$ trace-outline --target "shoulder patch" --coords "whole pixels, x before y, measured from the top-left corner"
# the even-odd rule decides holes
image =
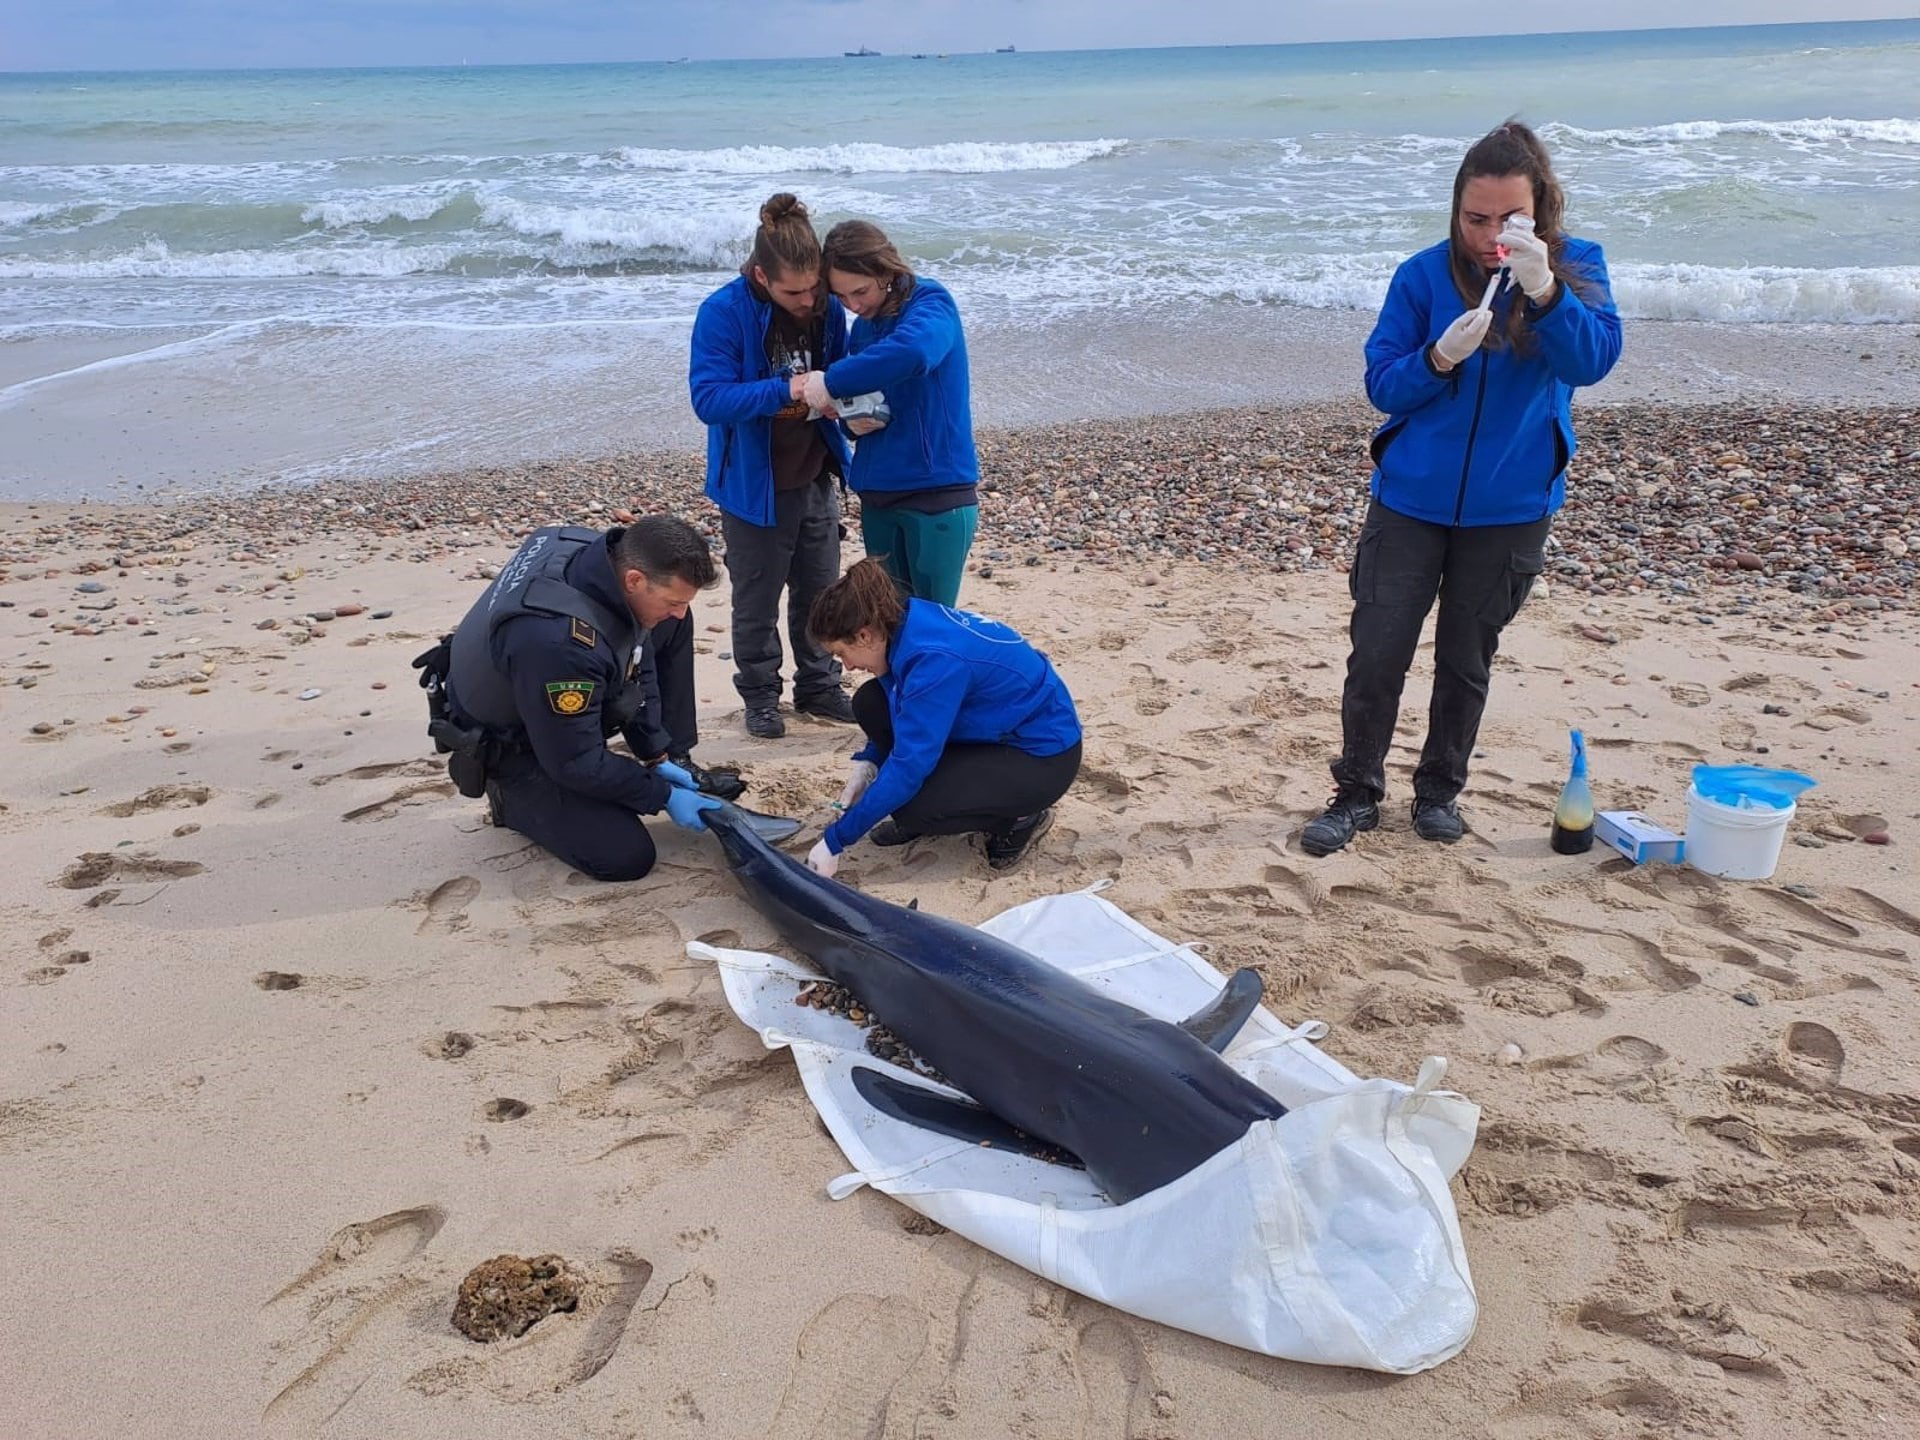
[[[598,635],[593,626],[577,617],[571,617],[571,638],[577,643],[589,649],[594,648],[598,641]]]
[[[557,714],[570,717],[581,714],[589,707],[597,682],[582,680],[547,683],[545,689],[550,707]]]

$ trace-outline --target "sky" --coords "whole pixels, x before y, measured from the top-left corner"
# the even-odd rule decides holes
[[[1145,46],[1255,44],[1662,27],[1682,12],[1688,25],[1908,18],[1920,14],[1920,0],[1689,0],[1584,0],[1578,4],[1518,1],[1473,9],[1419,0],[1139,0],[564,0],[178,0],[10,0],[0,21],[0,71],[51,70],[548,63],[825,55],[866,46],[886,53],[977,51],[1008,44],[1031,50]]]

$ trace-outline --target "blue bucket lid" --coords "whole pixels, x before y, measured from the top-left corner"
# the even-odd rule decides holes
[[[1795,771],[1746,765],[1714,766],[1696,765],[1691,779],[1695,789],[1705,798],[1738,808],[1743,800],[1755,805],[1784,810],[1794,804],[1800,794],[1819,783],[1811,777]]]

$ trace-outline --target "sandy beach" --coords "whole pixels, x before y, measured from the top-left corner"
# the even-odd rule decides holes
[[[1920,1025],[1914,489],[1920,418],[1910,411],[1590,407],[1547,582],[1507,635],[1457,846],[1417,841],[1405,813],[1431,653],[1415,662],[1381,830],[1326,861],[1299,853],[1297,831],[1325,798],[1345,652],[1345,566],[1364,496],[1365,408],[1340,405],[1069,425],[987,437],[982,531],[962,602],[1016,625],[1056,659],[1087,724],[1087,766],[1037,855],[1004,876],[961,840],[850,851],[843,879],[963,921],[1096,882],[1143,923],[1261,973],[1281,1018],[1329,1022],[1325,1050],[1359,1073],[1411,1080],[1424,1055],[1450,1058],[1449,1084],[1485,1108],[1479,1143],[1454,1188],[1483,1311],[1464,1354],[1408,1380],[1280,1362],[1134,1319],[1049,1285],[870,1191],[834,1203],[824,1186],[845,1169],[781,1054],[737,1023],[688,941],[779,949],[704,838],[660,826],[660,868],[635,885],[594,884],[486,821],[432,757],[409,659],[451,625],[526,527],[667,505],[708,523],[691,453],[539,465],[150,508],[0,505],[0,912],[7,942],[0,978],[0,1433],[23,1440],[225,1436],[958,1437],[1907,1436],[1920,1427],[1920,1085],[1909,1039]],[[1547,848],[1571,724],[1588,733],[1599,800],[1683,828],[1690,767],[1749,758],[1814,774],[1774,878],[1752,884]],[[851,743],[846,729],[795,717],[783,742],[748,741],[732,686],[725,584],[698,600],[701,760],[739,763],[755,807],[823,820]],[[579,1308],[488,1346],[449,1324],[461,1277],[497,1254],[562,1255],[587,1277]]]

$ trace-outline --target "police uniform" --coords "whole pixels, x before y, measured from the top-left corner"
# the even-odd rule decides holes
[[[636,756],[685,755],[696,742],[692,617],[670,618],[643,632],[626,601],[609,551],[623,531],[598,532],[574,526],[535,530],[466,615],[452,637],[446,684],[448,709],[457,724],[486,735],[486,787],[496,822],[519,832],[583,872],[602,880],[636,880],[652,869],[657,851],[639,816],[664,809],[672,787],[645,764],[609,750],[607,740],[618,732]]]

